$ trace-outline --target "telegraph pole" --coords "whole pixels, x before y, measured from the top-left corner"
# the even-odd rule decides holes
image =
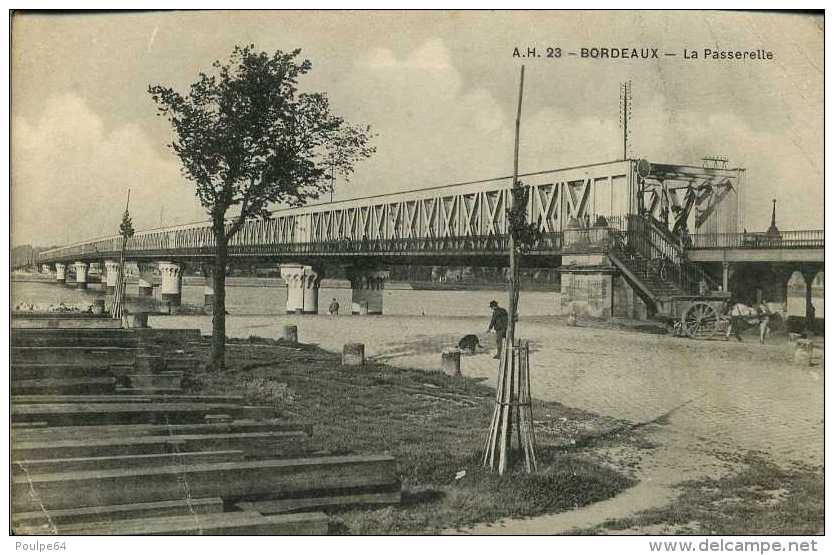
[[[628,159],[629,126],[631,115],[631,80],[620,83],[620,126],[623,130],[623,134],[622,138],[623,142],[623,160]]]

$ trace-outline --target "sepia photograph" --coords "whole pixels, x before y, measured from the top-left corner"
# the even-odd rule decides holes
[[[9,534],[15,551],[72,551],[74,536],[493,536],[645,536],[634,552],[817,552],[824,533],[824,11],[614,10],[202,10],[154,11],[9,11]]]

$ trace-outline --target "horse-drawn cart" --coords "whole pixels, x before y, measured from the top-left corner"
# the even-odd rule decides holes
[[[677,333],[682,336],[686,336],[695,339],[710,339],[718,333],[726,331],[730,320],[729,316],[722,314],[722,308],[729,295],[722,293],[714,293],[709,295],[699,296],[674,297],[668,301],[668,313],[665,317],[672,322]]]

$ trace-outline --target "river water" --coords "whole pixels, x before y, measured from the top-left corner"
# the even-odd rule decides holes
[[[384,314],[393,316],[490,317],[489,302],[495,298],[501,305],[506,305],[506,293],[502,291],[432,291],[388,288],[384,292]],[[227,286],[227,310],[231,316],[242,317],[286,314],[286,287],[276,286]],[[13,281],[11,285],[12,306],[22,303],[70,304],[87,303],[103,295],[100,284],[91,284],[88,290],[79,290],[50,283]],[[530,316],[545,316],[557,314],[559,296],[557,292],[532,291],[525,292],[520,301],[519,313]],[[325,314],[332,298],[336,298],[343,312],[351,310],[351,290],[347,288],[321,288],[319,294],[319,314]],[[203,306],[204,290],[203,286],[183,285],[182,304]],[[133,297],[137,292],[135,286],[128,286],[128,296]]]

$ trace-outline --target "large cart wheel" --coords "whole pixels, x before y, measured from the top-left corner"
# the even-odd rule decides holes
[[[682,326],[686,334],[690,337],[696,339],[709,339],[717,332],[719,319],[717,312],[710,304],[703,302],[695,302],[689,306],[682,319]]]

